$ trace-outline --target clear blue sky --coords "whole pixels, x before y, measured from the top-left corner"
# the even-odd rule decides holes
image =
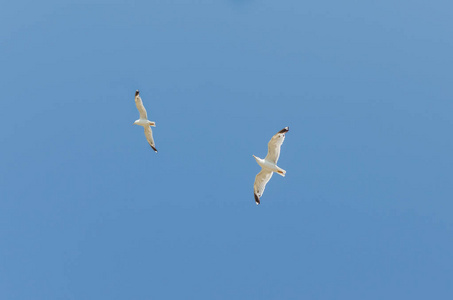
[[[333,1],[267,0],[171,1],[6,1],[0,12],[0,300],[53,299],[399,299],[453,299],[453,116],[453,5],[451,1]],[[265,157],[270,137],[285,126],[290,126],[278,164],[287,171],[287,177],[273,176],[258,206],[254,205],[253,181],[260,168],[251,155]],[[134,90],[139,89],[150,119],[157,122],[154,135],[159,154],[155,154],[148,146],[141,127],[131,125],[139,117],[134,102]]]

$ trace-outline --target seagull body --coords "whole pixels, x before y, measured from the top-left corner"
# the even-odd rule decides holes
[[[140,91],[136,90],[135,97],[135,103],[140,115],[140,118],[134,122],[134,126],[135,125],[143,126],[146,139],[151,147],[156,153],[158,152],[155,146],[151,128],[149,127],[151,126],[156,127],[155,122],[149,121],[147,118],[147,113],[140,96],[139,97],[139,92]]]
[[[285,177],[286,171],[276,165],[280,155],[280,149],[283,142],[285,138],[285,134],[289,131],[289,127],[286,127],[280,131],[272,137],[268,144],[268,152],[267,156],[263,159],[259,158],[254,155],[253,156],[262,169],[256,176],[254,184],[254,194],[256,205],[260,204],[260,198],[264,192],[266,185],[271,178],[274,172],[284,177]]]

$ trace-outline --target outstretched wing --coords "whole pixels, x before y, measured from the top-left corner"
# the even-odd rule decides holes
[[[147,119],[147,113],[140,96],[136,94],[135,99],[136,106],[138,110],[140,115],[140,119]]]
[[[269,171],[262,169],[256,176],[254,184],[254,193],[255,201],[257,205],[260,204],[260,198],[264,192],[266,185],[272,177],[273,173],[272,171]]]
[[[285,138],[285,134],[289,131],[289,127],[286,127],[273,136],[268,144],[268,153],[266,157],[265,156],[265,160],[272,162],[276,164],[278,160],[279,159],[281,146]]]
[[[155,146],[154,140],[153,137],[151,128],[148,126],[144,126],[144,132],[147,140],[152,149],[157,153],[158,152]]]

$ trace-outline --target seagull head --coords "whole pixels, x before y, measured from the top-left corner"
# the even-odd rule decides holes
[[[135,95],[136,96],[140,95],[139,94],[139,90],[136,90]]]

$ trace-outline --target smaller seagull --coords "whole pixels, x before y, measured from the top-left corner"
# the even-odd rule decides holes
[[[155,122],[149,121],[147,118],[147,113],[142,101],[141,97],[139,95],[139,90],[136,90],[135,97],[135,102],[140,115],[140,119],[136,120],[133,125],[139,125],[144,127],[144,132],[147,140],[152,149],[157,153],[158,152],[155,146],[151,128],[149,127],[151,126],[156,127]]]
[[[260,198],[264,192],[266,185],[271,178],[274,171],[285,178],[286,171],[277,166],[277,162],[279,158],[281,146],[285,138],[285,134],[289,131],[289,127],[286,127],[280,131],[272,137],[268,144],[268,153],[264,160],[254,155],[253,156],[262,169],[256,176],[254,184],[254,194],[256,205],[260,204]]]

